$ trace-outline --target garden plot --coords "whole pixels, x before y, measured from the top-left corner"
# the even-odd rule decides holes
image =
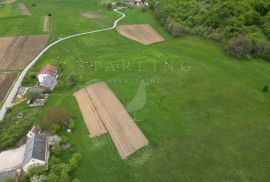
[[[19,6],[20,12],[21,10],[22,15],[29,16],[31,16],[32,15],[28,9],[25,5],[24,3],[20,3]]]
[[[95,121],[96,119],[94,115],[97,115],[90,112],[97,112],[101,122],[102,122],[110,135],[122,159],[125,159],[139,149],[147,145],[148,141],[144,135],[133,120],[126,111],[124,107],[114,94],[106,84],[102,82],[88,86],[86,89],[83,89],[76,93],[75,95],[80,106],[80,108],[85,118],[85,115],[89,117],[87,119]],[[84,94],[84,98],[78,98],[78,93]],[[86,107],[90,108],[94,106],[93,111],[87,111]],[[84,105],[84,107],[81,106]]]
[[[149,25],[147,24],[142,24],[140,25],[122,25],[117,27],[117,31],[122,35],[125,37],[138,42],[142,44],[147,45],[165,40]]]
[[[90,137],[95,137],[103,134],[107,132],[100,118],[98,113],[97,113],[92,101],[91,100],[86,90],[84,89],[82,89],[77,92],[74,95],[76,98],[83,116],[84,120],[90,134]]]
[[[0,73],[0,89],[1,87],[0,92],[0,103],[2,102],[6,95],[13,83],[17,76],[17,74],[15,73]]]
[[[0,37],[0,69],[3,70],[20,70],[22,69],[31,62],[34,57],[44,48],[47,43],[49,39],[49,35],[43,35],[39,36],[30,36],[8,37]]]

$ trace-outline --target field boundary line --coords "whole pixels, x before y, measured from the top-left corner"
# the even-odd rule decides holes
[[[11,107],[12,106],[12,102],[23,80],[27,73],[43,55],[45,53],[52,47],[55,45],[56,45],[65,40],[76,37],[84,35],[96,33],[110,30],[115,29],[119,21],[123,19],[126,15],[116,9],[114,11],[122,15],[121,17],[115,20],[112,27],[108,28],[101,29],[87,32],[81,33],[76,34],[65,37],[58,40],[50,44],[46,47],[29,63],[20,74],[18,78],[8,94],[8,95],[4,101],[0,111],[0,121],[3,119],[7,111],[7,109]]]

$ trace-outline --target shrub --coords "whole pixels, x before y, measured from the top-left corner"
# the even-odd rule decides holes
[[[70,118],[71,120],[71,115],[69,111],[67,109],[60,107],[56,106],[51,108],[50,109],[46,114],[44,118],[44,120],[47,124],[47,125],[51,126],[53,124],[57,124],[61,126],[62,127],[68,126],[69,122]]]
[[[252,49],[252,45],[249,39],[248,38],[247,34],[243,33],[242,33],[237,36],[237,37],[232,40],[230,45],[229,48],[229,53],[237,58],[247,58],[250,53]]]
[[[264,92],[268,92],[268,86],[267,85],[263,87],[262,91]]]
[[[66,81],[66,85],[69,87],[73,87],[72,86],[76,85],[76,83],[78,79],[76,75],[75,74],[71,74],[67,77]]]

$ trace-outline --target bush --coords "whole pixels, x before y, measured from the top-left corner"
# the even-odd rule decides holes
[[[75,86],[78,80],[77,76],[75,74],[71,74],[67,77],[66,81],[66,85],[69,87]]]
[[[54,147],[53,145],[51,149],[53,154],[57,156],[59,156],[61,153],[62,152],[62,148],[59,144],[55,144]]]
[[[57,124],[62,127],[64,127],[68,126],[69,122],[70,118],[71,120],[71,115],[69,111],[67,109],[60,107],[56,106],[51,108],[50,109],[46,114],[44,118],[45,123],[49,126],[54,125],[52,124]]]
[[[238,58],[248,58],[252,49],[252,45],[247,35],[248,34],[243,33],[241,34],[240,34],[235,38],[231,41],[231,43],[229,47],[229,53],[235,57]]]
[[[262,90],[264,92],[268,92],[268,86],[264,86]]]

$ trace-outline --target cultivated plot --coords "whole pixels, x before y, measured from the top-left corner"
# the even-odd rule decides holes
[[[85,89],[82,89],[77,92],[74,95],[76,98],[83,116],[84,120],[90,134],[90,137],[95,137],[103,134],[107,132],[100,118],[98,113],[97,113],[94,105]]]
[[[122,35],[130,39],[138,42],[142,44],[147,45],[165,40],[149,25],[147,24],[142,24],[140,25],[122,25],[117,27],[117,31]]]
[[[0,69],[3,70],[20,70],[24,68],[29,62],[31,62],[34,57],[44,48],[47,43],[49,39],[49,35],[43,35],[41,36],[30,36],[8,37],[0,37]]]
[[[49,30],[49,16],[44,16],[44,20],[43,29],[44,32],[48,32]]]
[[[101,13],[93,12],[86,12],[81,15],[90,19],[96,19],[101,17],[103,15]]]
[[[0,71],[0,103],[2,102],[11,86],[15,80],[17,76],[17,74],[15,73],[1,73]]]
[[[29,16],[31,15],[30,11],[28,9],[25,5],[24,3],[20,3],[19,6],[20,10],[22,14],[22,15]]]
[[[147,145],[148,141],[144,135],[133,120],[126,111],[124,107],[111,90],[106,84],[107,83],[102,82],[91,85],[86,88],[81,90],[75,94],[78,103],[83,114],[85,120],[90,120],[89,124],[94,121],[102,122],[110,135],[122,159],[125,159],[139,149]],[[100,120],[96,119],[97,114],[100,118]],[[87,107],[89,111],[87,111]]]

